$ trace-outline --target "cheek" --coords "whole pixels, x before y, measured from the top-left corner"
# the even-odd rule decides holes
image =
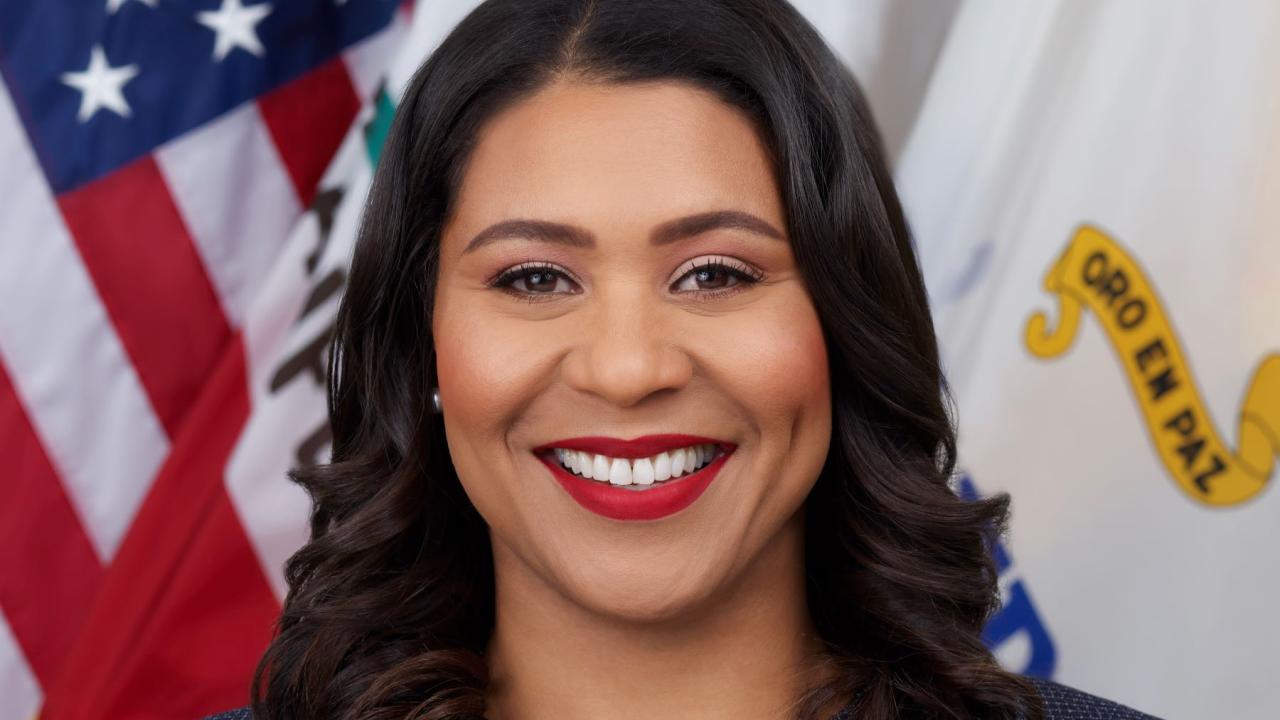
[[[771,442],[781,440],[786,429],[798,440],[827,442],[830,410],[830,393],[826,347],[817,313],[807,295],[799,290],[776,297],[765,307],[757,307],[721,330],[726,334],[720,339],[722,376],[734,385],[734,395],[746,406],[769,435],[765,440]]]
[[[443,288],[433,320],[433,330],[436,340],[436,368],[447,424],[453,424],[471,436],[490,439],[518,416],[520,408],[535,396],[546,376],[545,367],[554,361],[554,348],[538,324],[506,317],[502,313],[494,312],[483,298],[462,296],[455,299]]]
[[[742,504],[746,513],[767,524],[765,533],[787,518],[804,502],[825,465],[831,440],[831,405],[827,350],[819,318],[806,293],[799,291],[764,307],[757,308],[733,328],[727,328],[718,345],[727,350],[720,353],[720,376],[759,434],[749,457],[754,490],[729,501]]]
[[[506,496],[513,489],[493,479],[514,476],[513,459],[506,446],[511,426],[520,417],[520,410],[536,395],[541,374],[536,345],[531,347],[529,338],[522,337],[520,324],[488,311],[483,303],[469,297],[453,298],[442,288],[433,320],[433,330],[436,340],[436,372],[441,395],[445,433],[451,459],[466,492],[487,520],[497,521],[493,514],[513,505],[512,498]]]
[[[510,364],[506,351],[510,344],[504,341],[500,334],[492,332],[492,326],[468,315],[466,310],[446,309],[437,313],[435,325],[436,351],[436,369],[447,420],[483,427],[502,414],[503,399],[511,395],[511,387],[518,375],[518,367]]]

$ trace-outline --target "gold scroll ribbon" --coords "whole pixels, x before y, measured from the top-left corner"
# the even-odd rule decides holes
[[[1132,390],[1141,407],[1150,436],[1165,467],[1185,493],[1197,501],[1214,506],[1234,505],[1250,499],[1267,485],[1280,450],[1280,354],[1269,354],[1257,367],[1247,389],[1239,417],[1239,448],[1233,453],[1223,441],[1207,411],[1167,315],[1149,279],[1126,250],[1096,227],[1082,226],[1044,279],[1044,288],[1057,296],[1059,309],[1058,327],[1051,329],[1045,312],[1034,313],[1027,324],[1025,340],[1029,351],[1040,358],[1051,358],[1068,351],[1076,336],[1084,306],[1096,315],[1126,370]]]

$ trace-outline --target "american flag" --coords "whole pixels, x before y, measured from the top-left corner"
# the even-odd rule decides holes
[[[248,679],[270,636],[282,592],[279,565],[304,537],[306,500],[282,478],[287,466],[321,459],[329,439],[320,405],[321,355],[331,309],[342,286],[344,261],[326,262],[326,242],[338,223],[353,237],[353,211],[338,213],[341,198],[359,195],[329,177],[366,173],[389,107],[380,84],[410,7],[398,0],[0,0],[0,481],[0,718],[187,718],[245,703]],[[255,440],[254,422],[285,428]]]

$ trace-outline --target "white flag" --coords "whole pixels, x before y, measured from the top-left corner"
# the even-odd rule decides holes
[[[1276,649],[1280,644],[1280,562],[1280,498],[1271,484],[1280,445],[1280,140],[1280,5],[1269,0],[1125,2],[1066,0],[1020,3],[969,0],[960,7],[896,174],[923,259],[950,380],[958,399],[961,462],[978,492],[1011,491],[1013,514],[1006,588],[1016,582],[1035,620],[1002,657],[1016,667],[1037,653],[1056,679],[1167,718],[1280,718]]]

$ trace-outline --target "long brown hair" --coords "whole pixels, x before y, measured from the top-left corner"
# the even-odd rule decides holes
[[[332,463],[294,472],[313,500],[310,541],[286,565],[289,591],[274,641],[263,658],[254,682],[254,711],[259,720],[325,718],[480,718],[489,676],[483,654],[494,622],[492,560],[486,525],[465,496],[450,461],[439,418],[428,411],[436,340],[430,331],[439,238],[478,129],[497,111],[565,74],[601,82],[684,81],[713,92],[754,120],[776,165],[796,261],[822,322],[831,372],[833,435],[829,457],[805,506],[808,606],[837,676],[823,680],[796,703],[797,716],[808,720],[834,701],[852,697],[857,718],[1039,718],[1042,710],[1034,687],[998,666],[978,635],[997,602],[996,573],[986,546],[1005,524],[1008,497],[962,502],[948,486],[955,461],[955,436],[928,303],[913,246],[869,108],[851,75],[802,16],[783,0],[488,0],[464,19],[417,72],[405,91],[375,174],[330,350],[329,406],[333,433]]]

